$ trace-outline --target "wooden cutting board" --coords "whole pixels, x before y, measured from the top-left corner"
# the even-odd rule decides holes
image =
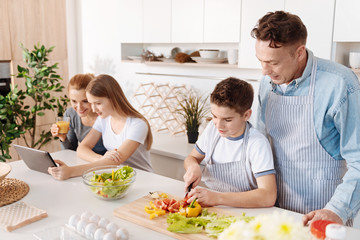
[[[122,206],[114,210],[114,215],[118,217],[150,229],[170,236],[177,239],[184,240],[192,239],[197,240],[203,240],[214,239],[207,236],[205,232],[197,234],[186,234],[174,233],[167,230],[168,225],[166,221],[168,214],[157,217],[153,219],[149,219],[149,214],[145,212],[144,207],[148,205],[150,201],[155,201],[149,196],[145,196],[128,204]],[[214,207],[207,208],[209,212],[215,212],[220,215],[225,215],[240,216],[241,213],[230,212],[222,209]],[[173,198],[179,200],[182,198],[171,196],[169,194],[169,199]]]

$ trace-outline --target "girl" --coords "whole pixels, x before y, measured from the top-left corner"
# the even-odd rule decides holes
[[[79,146],[77,152],[79,157],[92,163],[70,167],[58,160],[59,167],[49,168],[49,172],[57,179],[63,180],[72,177],[79,176],[86,170],[95,166],[119,164],[125,164],[146,171],[153,171],[150,160],[150,155],[149,151],[152,144],[152,135],[149,123],[138,111],[133,108],[126,98],[120,86],[116,80],[108,75],[100,75],[90,82],[86,89],[86,95],[89,102],[91,103],[93,111],[99,116],[88,134]],[[92,150],[95,145],[101,138],[107,151],[105,155],[101,156]]]
[[[55,123],[51,127],[51,135],[60,139],[62,149],[66,149],[77,150],[78,143],[82,141],[88,133],[92,127],[97,117],[96,113],[92,111],[91,105],[87,100],[85,90],[89,82],[96,77],[92,74],[77,74],[71,78],[68,87],[68,92],[70,100],[71,107],[65,111],[64,116],[70,118],[70,128],[67,134],[59,134],[59,128]],[[96,144],[92,150],[98,154],[102,155],[107,151],[103,145],[101,138]]]

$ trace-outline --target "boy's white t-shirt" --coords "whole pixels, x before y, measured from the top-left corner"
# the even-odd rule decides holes
[[[93,126],[94,130],[101,132],[104,147],[108,150],[113,150],[118,148],[127,139],[135,141],[140,143],[139,147],[136,150],[123,164],[133,167],[152,172],[152,168],[150,160],[150,154],[145,145],[144,145],[148,132],[148,126],[145,121],[139,118],[127,117],[125,125],[123,129],[119,134],[115,134],[111,127],[111,116],[104,119],[98,117]]]
[[[246,157],[250,162],[251,166],[251,170],[255,178],[265,175],[275,173],[272,152],[270,144],[266,137],[253,127],[250,127]],[[243,135],[235,138],[227,137],[229,138],[221,137],[215,147],[212,157],[213,163],[225,163],[229,162],[240,161],[243,141]],[[211,154],[211,149],[219,133],[213,122],[211,120],[196,143],[195,147],[198,152],[203,155],[207,154]]]

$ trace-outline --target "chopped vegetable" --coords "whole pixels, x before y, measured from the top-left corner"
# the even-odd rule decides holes
[[[156,192],[150,192],[151,196],[150,194],[151,198],[152,198],[156,199],[160,197],[158,193]]]
[[[152,201],[149,202],[150,206],[145,206],[144,208],[147,213],[150,214],[149,218],[152,219],[159,216],[164,215],[166,214],[166,210],[160,209],[156,207]]]
[[[200,204],[196,201],[198,199],[194,199],[188,207],[187,209],[186,207],[186,216],[189,217],[196,217],[200,215],[202,211],[202,208]]]
[[[208,213],[207,209],[203,209],[201,216],[195,217],[186,217],[179,213],[169,214],[167,221],[168,225],[168,230],[172,232],[185,233],[201,233],[204,229],[208,236],[212,237],[216,237],[234,222],[242,220],[247,222],[251,221],[255,217],[249,217],[244,215],[239,217],[229,216],[219,216],[215,213]]]

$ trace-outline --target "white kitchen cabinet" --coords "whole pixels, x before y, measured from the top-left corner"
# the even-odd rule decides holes
[[[240,44],[238,66],[241,68],[261,68],[260,62],[258,60],[255,55],[255,39],[251,37],[251,31],[256,25],[259,19],[264,16],[267,12],[279,10],[284,10],[284,0],[274,0],[270,1],[266,0],[242,0],[241,20]]]
[[[221,42],[225,43],[232,42],[240,42],[240,27],[241,5],[241,0],[228,0],[225,2],[222,0],[205,0],[204,5],[204,42],[208,43],[217,42]]]
[[[143,43],[171,43],[171,0],[143,0],[143,22],[144,26],[143,33]]]
[[[296,0],[285,0],[285,10],[299,16],[307,28],[308,35],[307,40],[306,46],[313,52],[315,56],[326,59],[331,59],[332,41],[333,24],[334,14],[335,0],[319,0],[315,1],[311,0],[304,0],[300,1]],[[320,9],[321,13],[318,13]]]
[[[172,43],[203,43],[203,34],[204,12],[204,0],[172,0],[172,8],[171,12],[172,16]]]
[[[120,37],[120,41],[123,43],[142,43],[143,41],[143,0],[119,0],[119,11],[118,15],[119,19]]]
[[[241,29],[239,59],[239,67],[244,68],[261,68],[261,66],[255,55],[255,40],[249,35],[252,29],[260,18],[268,12],[279,10],[284,10],[299,16],[307,28],[308,34],[307,43],[307,47],[314,52],[315,56],[327,59],[331,59],[332,41],[332,35],[335,0],[317,0],[319,1],[305,0],[301,1],[295,0],[278,0],[274,1],[258,0],[243,0],[242,3]],[[321,14],[319,14],[319,9],[321,9]]]
[[[359,17],[360,4],[360,0],[337,0],[335,8],[334,31],[334,42],[360,42],[360,26],[359,22],[360,16]]]

